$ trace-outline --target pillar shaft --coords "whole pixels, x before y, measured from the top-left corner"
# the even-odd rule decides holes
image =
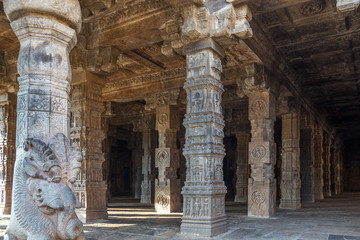
[[[322,129],[318,129],[320,128],[318,126],[315,133],[314,144],[314,188],[315,200],[320,200],[324,199],[324,194],[323,190],[324,186],[323,174],[323,138]]]
[[[103,174],[102,165],[105,160],[102,150],[102,143],[105,137],[104,129],[102,127],[102,115],[105,109],[102,100],[101,91],[98,90],[102,88],[101,82],[102,80],[91,74],[86,72],[82,72],[74,75],[72,86],[72,95],[71,110],[72,114],[71,129],[71,134],[72,146],[80,150],[83,158],[81,172],[74,186],[78,198],[81,203],[82,208],[78,210],[78,216],[84,222],[93,221],[103,219],[107,219],[107,201],[106,196],[107,186],[103,179]]]
[[[155,151],[155,167],[158,168],[158,179],[155,180],[155,211],[163,213],[167,213],[180,211],[181,207],[180,185],[180,181],[177,177],[177,171],[180,166],[179,153],[176,142],[177,138],[177,132],[179,128],[178,113],[176,106],[166,105],[157,107],[156,112],[156,130],[158,130],[159,136],[159,146]]]
[[[341,193],[341,174],[340,157],[340,144],[336,144],[334,152],[335,155],[334,162],[335,180],[334,178],[335,184],[334,182],[335,188],[335,193],[336,195]]]
[[[314,175],[314,136],[312,128],[305,128],[301,130],[301,138],[300,142],[301,152],[301,180],[301,202],[315,202]]]
[[[248,158],[249,154],[248,151],[250,134],[248,133],[236,133],[237,144],[236,155],[236,162],[237,166],[236,171],[236,184],[235,188],[236,188],[235,202],[239,202],[246,203],[248,200],[248,185],[249,171]]]
[[[300,117],[299,111],[295,111],[282,114],[282,154],[281,177],[281,182],[280,186],[281,190],[281,195],[280,208],[287,209],[297,209],[301,208],[301,204],[300,191],[301,187],[300,172]]]
[[[324,196],[329,197],[331,196],[331,173],[330,154],[330,150],[331,142],[328,134],[325,134],[324,137],[323,144],[323,148],[324,166]]]
[[[16,126],[16,94],[5,93],[0,95],[0,174],[1,178],[0,181],[0,214],[10,214],[11,208],[12,184],[14,164],[15,162],[15,148]]]
[[[141,199],[141,192],[142,172],[142,157],[143,153],[142,146],[141,133],[135,132],[133,132],[134,139],[134,143],[135,147],[132,151],[133,170],[135,173],[133,177],[134,185],[134,198],[137,199]]]
[[[275,215],[276,205],[276,181],[274,178],[274,167],[276,160],[275,152],[274,133],[275,107],[275,98],[273,94],[270,90],[262,90],[249,93],[249,119],[251,122],[251,131],[252,137],[249,146],[249,164],[251,164],[251,176],[249,180],[248,213],[249,216],[266,218]]]
[[[211,236],[226,232],[227,228],[225,210],[225,200],[226,188],[223,181],[223,160],[225,153],[223,142],[224,132],[223,134],[224,123],[221,104],[222,101],[223,85],[220,77],[222,70],[221,58],[223,57],[223,50],[211,39],[207,39],[190,46],[185,49],[187,64],[187,79],[184,87],[187,92],[187,106],[186,117],[184,121],[184,125],[186,129],[186,141],[183,153],[186,158],[186,181],[182,193],[184,198],[183,213],[181,228],[181,233],[199,234],[205,236]]]
[[[140,202],[146,204],[151,204],[152,200],[152,196],[151,185],[152,187],[151,178],[152,180],[151,171],[151,158],[152,160],[151,153],[151,115],[146,115],[139,121],[134,122],[134,131],[138,131],[142,133],[142,146],[143,152],[141,160],[142,181],[141,184],[141,193]]]

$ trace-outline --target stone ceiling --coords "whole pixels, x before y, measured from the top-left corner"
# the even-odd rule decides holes
[[[360,11],[343,14],[336,10],[336,0],[234,0],[233,2],[247,2],[252,9],[254,17],[250,24],[254,30],[254,39],[243,41],[223,41],[227,54],[225,63],[224,80],[225,85],[235,84],[235,80],[242,74],[241,66],[248,63],[262,61],[284,85],[288,80],[300,92],[300,96],[308,100],[322,113],[326,114],[329,123],[336,127],[337,131],[348,140],[360,139],[360,18]],[[181,14],[178,0],[80,0],[83,16],[83,29],[79,37],[78,46],[73,50],[71,58],[74,70],[84,68],[101,76],[104,80],[103,100],[122,102],[143,100],[145,94],[151,89],[157,90],[183,86],[185,75],[185,57],[179,53],[165,54],[161,47],[168,36],[175,39],[181,25]],[[2,54],[0,61],[2,67],[12,65],[15,61],[19,44],[10,28],[9,23],[1,8],[0,21],[0,50]],[[6,75],[2,69],[0,75]]]

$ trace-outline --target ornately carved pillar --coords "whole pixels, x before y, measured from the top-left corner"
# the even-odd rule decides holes
[[[282,154],[281,177],[281,195],[280,208],[287,209],[297,209],[301,208],[301,204],[300,191],[301,187],[300,172],[300,109],[298,108],[299,104],[291,97],[287,97],[286,101],[283,101],[282,106]]]
[[[236,189],[235,202],[239,202],[246,203],[248,200],[248,187],[249,169],[248,160],[249,152],[248,154],[249,142],[250,134],[245,132],[236,132],[235,135],[237,140],[236,161],[237,165],[236,174]]]
[[[274,178],[274,167],[276,160],[275,152],[274,133],[275,109],[275,97],[271,90],[259,90],[257,91],[253,91],[249,93],[249,119],[251,122],[251,131],[252,137],[249,146],[249,164],[251,164],[251,176],[249,180],[248,215],[255,217],[270,217],[275,215],[276,207],[276,181]]]
[[[154,198],[155,210],[162,213],[167,213],[180,211],[181,207],[180,182],[177,176],[178,170],[180,167],[180,155],[179,150],[177,147],[177,134],[179,130],[180,123],[179,122],[179,115],[177,105],[180,89],[179,88],[166,91],[147,95],[145,98],[146,102],[146,110],[156,109],[156,129],[158,132],[158,141],[159,145],[155,152],[155,166],[158,170],[158,177],[155,181],[155,194]]]
[[[324,186],[323,173],[323,130],[319,127],[321,126],[316,126],[315,134],[314,139],[314,186],[315,200],[320,200],[324,199],[324,195],[323,190]]]
[[[10,214],[11,208],[12,185],[14,164],[15,162],[15,148],[16,126],[16,95],[9,93],[0,94],[0,178],[0,214]]]
[[[81,72],[74,75],[72,83],[71,110],[72,115],[71,126],[71,138],[73,146],[81,151],[83,159],[81,172],[74,186],[78,199],[81,203],[81,208],[77,212],[80,219],[84,222],[88,222],[103,219],[107,219],[107,201],[106,196],[107,186],[103,178],[102,164],[105,160],[102,148],[102,143],[105,138],[105,133],[102,124],[102,118],[105,110],[101,95],[102,83],[102,79],[88,72]]]
[[[331,195],[331,173],[330,154],[331,140],[329,134],[328,135],[325,131],[324,133],[323,148],[324,169],[324,196],[326,197],[330,197]]]
[[[164,213],[176,212],[180,211],[181,207],[180,185],[180,181],[177,177],[177,171],[180,166],[179,150],[177,148],[177,133],[179,129],[178,111],[176,106],[168,105],[156,107],[156,129],[159,134],[159,146],[155,152],[155,167],[158,168],[158,179],[155,179],[155,209],[157,212]]]
[[[225,209],[225,200],[226,188],[223,181],[223,160],[225,153],[223,142],[224,132],[223,134],[224,122],[221,104],[222,100],[223,86],[221,79],[222,66],[221,59],[224,55],[223,49],[210,38],[196,43],[185,48],[184,52],[187,60],[187,78],[184,87],[187,92],[187,109],[185,119],[183,123],[186,129],[186,141],[183,153],[186,158],[186,181],[182,193],[184,198],[183,213],[181,228],[181,233],[199,234],[207,236],[211,236],[226,232],[227,228]]]
[[[152,178],[151,171],[151,121],[151,115],[145,115],[142,119],[138,121],[134,121],[134,131],[138,132],[142,132],[142,147],[143,151],[142,162],[142,174],[143,176],[141,186],[141,195],[140,202],[146,204],[151,204],[152,200],[151,195]]]
[[[54,1],[50,0],[3,0],[5,11],[11,22],[11,26],[20,42],[20,49],[18,61],[19,87],[17,102],[16,153],[15,172],[12,204],[11,217],[5,238],[14,239],[18,237],[32,239],[66,239],[70,237],[74,239],[81,234],[82,226],[74,215],[64,219],[62,211],[68,211],[73,215],[75,207],[75,203],[71,189],[72,182],[78,173],[70,167],[78,168],[74,162],[58,167],[42,165],[43,168],[35,168],[41,162],[48,163],[56,158],[56,162],[64,163],[70,161],[76,161],[76,156],[67,157],[72,153],[67,141],[70,131],[70,101],[69,96],[72,74],[69,59],[69,52],[77,42],[76,33],[80,31],[81,23],[81,9],[77,0]],[[55,202],[44,202],[45,209],[41,213],[36,204],[35,197],[40,196],[50,198],[53,190],[45,188],[49,185],[56,189],[66,189],[67,192],[59,192],[60,199],[55,199]],[[41,159],[34,155],[32,173],[24,173],[26,160],[24,156],[34,153],[42,153],[47,144],[53,147]],[[33,200],[29,194],[32,182],[35,189],[35,181],[42,181],[44,193],[37,192]],[[57,221],[50,221],[43,213],[55,216]],[[59,170],[62,175],[53,179],[47,177],[53,173],[59,174]],[[41,150],[39,146],[35,149],[36,144],[44,146]],[[24,179],[28,180],[25,187]],[[65,147],[68,151],[64,152]],[[31,213],[35,214],[26,216]]]
[[[315,186],[314,179],[314,124],[313,120],[310,115],[306,113],[302,113],[301,128],[301,133],[300,146],[301,150],[300,154],[301,182],[301,202],[315,202],[314,184]]]

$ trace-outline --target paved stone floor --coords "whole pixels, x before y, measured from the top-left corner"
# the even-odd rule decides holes
[[[213,239],[255,239],[298,240],[302,239],[315,240],[321,239],[336,240],[347,239],[360,240],[360,193],[343,193],[343,194],[312,204],[304,204],[303,209],[294,211],[284,210],[278,210],[276,217],[269,219],[257,219],[246,217],[246,205],[241,204],[227,203],[226,209],[228,217],[229,232],[216,237]],[[202,239],[197,237],[182,236],[178,234],[181,220],[181,214],[159,215],[154,212],[151,206],[142,206],[134,201],[125,203],[111,203],[109,210],[109,220],[98,223],[85,224],[85,234],[87,240],[95,240],[99,239],[104,240],[129,239],[149,240],[156,239],[173,239],[177,240],[186,239]],[[2,239],[7,224],[10,216],[2,216],[0,219],[0,235]]]

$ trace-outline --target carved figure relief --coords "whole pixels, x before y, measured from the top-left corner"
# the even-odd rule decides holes
[[[257,100],[252,104],[250,108],[253,113],[257,115],[258,115],[265,111],[266,109],[266,104],[264,100],[260,99]]]
[[[192,112],[198,112],[202,111],[203,107],[203,97],[201,92],[196,91],[196,92],[193,93],[192,106]]]
[[[157,159],[158,159],[159,166],[162,166],[167,164],[169,158],[168,153],[169,152],[162,150],[164,151],[159,151],[157,155]]]
[[[266,199],[265,200],[265,196],[262,193],[258,191],[254,191],[251,196],[252,203],[253,201],[256,205],[260,206],[263,202],[264,203]]]
[[[252,153],[251,153],[253,158],[257,160],[261,160],[264,156],[265,158],[266,153],[266,149],[263,145],[259,145],[255,147],[252,151]]]
[[[157,204],[161,205],[164,209],[165,208],[170,205],[169,197],[162,194],[158,196],[156,202],[157,200]]]
[[[9,225],[5,233],[5,239],[24,239],[24,235],[28,239],[37,239],[41,240],[50,239],[72,239],[77,240],[84,239],[82,228],[82,224],[75,214],[76,199],[72,184],[75,182],[81,167],[81,155],[79,151],[71,148],[69,140],[63,134],[58,133],[50,140],[49,145],[38,139],[27,139],[24,143],[24,154],[20,156],[15,163],[14,180],[14,192],[13,209]],[[37,221],[33,221],[34,217]]]
[[[168,115],[164,113],[160,114],[158,121],[158,124],[161,126],[163,126],[167,123],[168,119]]]

